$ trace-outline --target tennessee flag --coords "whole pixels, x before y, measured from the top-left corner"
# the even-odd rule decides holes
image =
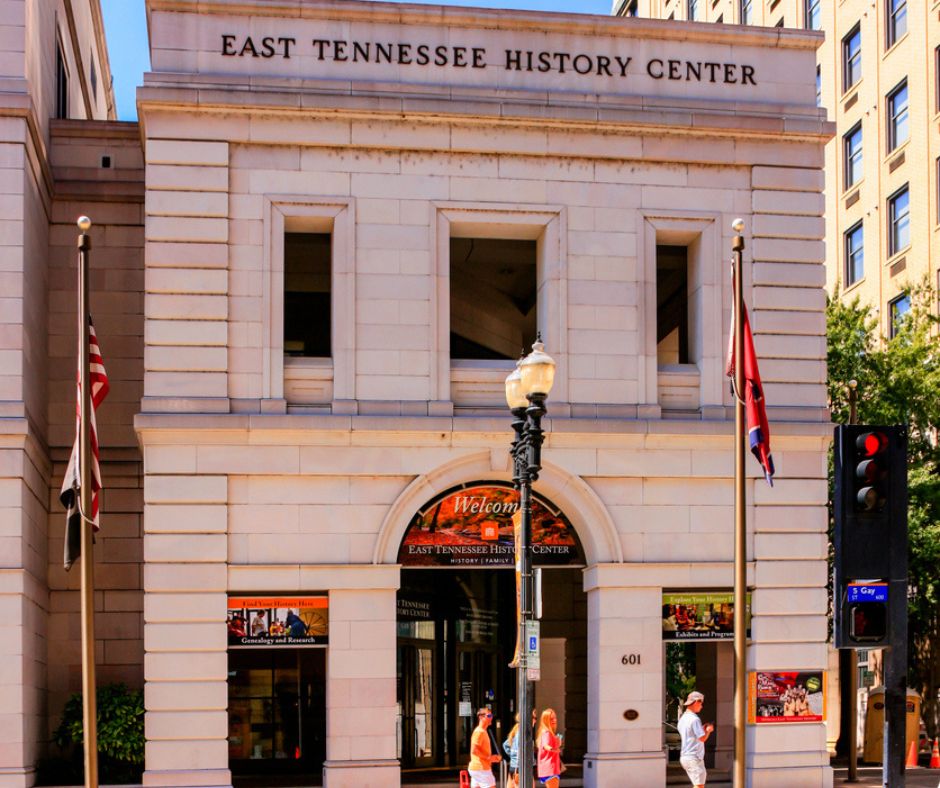
[[[770,450],[770,434],[758,364],[746,307],[743,316],[743,355],[745,392],[736,392],[736,396],[743,397],[744,401],[750,449],[761,465],[767,482],[773,487],[774,466]],[[734,386],[735,367],[736,361],[735,356],[734,315],[732,307],[732,317],[727,360],[726,373],[732,380],[732,390]]]

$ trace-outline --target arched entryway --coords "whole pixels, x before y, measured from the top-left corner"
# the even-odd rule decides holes
[[[401,586],[397,599],[397,745],[404,776],[407,782],[466,766],[477,709],[485,706],[493,711],[495,742],[497,748],[513,724],[516,710],[515,671],[509,667],[515,649],[517,630],[513,515],[518,511],[518,492],[506,481],[485,479],[459,484],[433,498],[415,513],[400,544]],[[532,509],[532,549],[541,589],[539,611],[541,665],[533,687],[536,708],[553,707],[566,734],[566,757],[580,765],[587,745],[586,695],[587,691],[587,606],[581,574],[585,562],[578,536],[566,515],[549,500],[535,494]]]

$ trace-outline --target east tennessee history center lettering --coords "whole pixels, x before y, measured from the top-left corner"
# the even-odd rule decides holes
[[[620,53],[595,54],[560,51],[538,51],[508,48],[492,53],[488,48],[450,44],[425,44],[316,38],[299,43],[297,37],[221,34],[220,52],[223,57],[273,59],[290,59],[303,54],[322,62],[478,70],[498,65],[508,72],[573,74],[621,79],[641,74],[656,80],[748,85],[757,86],[755,66],[730,62],[708,61],[658,57],[642,62]]]

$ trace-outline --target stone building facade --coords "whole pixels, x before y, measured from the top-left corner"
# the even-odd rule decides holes
[[[152,67],[138,92],[139,126],[61,123],[55,134],[63,201],[49,230],[49,260],[67,265],[72,211],[91,200],[97,286],[91,302],[113,389],[101,412],[105,465],[100,609],[104,674],[143,679],[146,708],[146,786],[223,786],[252,768],[280,769],[314,757],[327,786],[398,786],[413,767],[458,765],[469,709],[485,702],[511,724],[512,702],[505,680],[505,611],[515,606],[502,569],[416,568],[402,551],[420,518],[460,489],[506,490],[511,429],[502,389],[519,347],[538,331],[558,365],[537,494],[576,549],[567,567],[544,569],[543,674],[536,697],[564,711],[571,760],[583,765],[584,785],[664,784],[668,767],[665,743],[664,594],[723,592],[732,585],[732,402],[723,370],[730,310],[728,263],[732,218],[746,219],[746,292],[768,400],[777,473],[773,489],[749,467],[749,577],[752,599],[749,670],[810,672],[826,669],[826,443],[822,165],[830,127],[816,106],[812,75],[820,36],[802,31],[734,30],[645,20],[361,3],[148,0]],[[68,285],[49,281],[49,365],[43,377],[50,417],[35,516],[50,528],[33,586],[63,607],[44,607],[29,632],[49,627],[48,641],[28,646],[49,659],[49,718],[76,682],[73,577],[60,574],[56,479],[69,442]],[[831,785],[823,723],[750,726],[748,764],[754,785]],[[319,611],[323,637],[308,649],[238,648],[233,610],[276,617],[309,605]],[[730,646],[718,641],[694,648],[719,730],[710,759],[720,771],[731,759]]]

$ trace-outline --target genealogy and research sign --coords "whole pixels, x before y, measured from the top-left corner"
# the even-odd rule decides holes
[[[229,648],[255,648],[321,646],[328,645],[328,596],[314,596],[271,597],[267,596],[247,596],[229,597],[227,619]]]
[[[398,562],[407,567],[514,567],[513,515],[519,510],[519,494],[511,485],[497,482],[480,482],[461,486],[445,493],[416,513],[408,527],[398,554]],[[533,495],[531,547],[533,560],[536,565],[558,566],[583,564],[583,555],[573,527],[561,512],[545,499]]]
[[[816,723],[825,721],[826,706],[825,671],[758,671],[749,673],[749,723],[756,724]]]
[[[693,592],[667,593],[662,594],[662,625],[663,639],[671,641],[694,640],[731,640],[734,636],[734,615],[733,592],[728,592],[691,591]],[[751,595],[747,594],[748,632],[749,636]]]

